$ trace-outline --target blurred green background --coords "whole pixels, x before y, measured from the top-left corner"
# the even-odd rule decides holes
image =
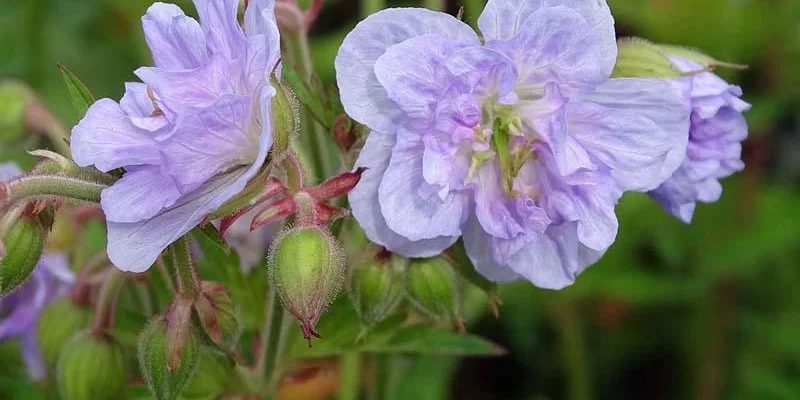
[[[626,194],[618,209],[620,228],[617,242],[603,259],[579,278],[574,286],[560,292],[542,291],[522,282],[501,288],[501,316],[497,320],[481,306],[471,312],[469,330],[494,340],[510,351],[500,358],[459,360],[433,357],[406,359],[396,378],[403,381],[396,398],[417,400],[438,399],[800,399],[800,0],[609,0],[620,36],[641,36],[653,41],[697,47],[721,60],[750,65],[747,71],[719,71],[722,76],[744,87],[744,99],[754,105],[747,115],[751,130],[743,155],[748,169],[726,181],[722,201],[713,205],[699,205],[692,225],[688,226],[667,215],[643,194]],[[75,72],[98,97],[120,98],[124,82],[134,80],[133,69],[151,63],[138,20],[152,0],[0,0],[0,79],[13,78],[28,84],[68,127],[76,122],[76,115],[55,65],[60,62]],[[327,0],[310,36],[315,66],[323,81],[333,84],[333,60],[341,40],[360,18],[358,0]],[[0,345],[0,397],[29,398],[16,348],[7,344]],[[14,159],[28,165],[34,161],[23,154],[41,144],[29,139],[18,145],[0,147],[0,160]],[[483,2],[466,0],[465,21],[474,24]],[[450,0],[446,10],[455,15],[461,3]],[[189,1],[177,1],[187,12],[194,12]],[[391,1],[390,6],[416,5],[420,3]]]

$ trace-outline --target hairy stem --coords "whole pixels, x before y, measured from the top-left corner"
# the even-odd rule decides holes
[[[569,386],[569,400],[590,400],[592,396],[590,379],[587,362],[587,356],[585,352],[584,334],[577,311],[569,299],[560,299],[553,304],[552,312],[558,333],[560,338],[561,352],[564,359],[567,371]]]
[[[92,181],[71,177],[59,175],[37,175],[35,176],[27,176],[15,179],[5,184],[0,184],[0,201],[16,202],[28,198],[35,197],[58,196],[81,201],[99,203],[101,193],[108,185]]]
[[[194,298],[199,290],[200,282],[196,266],[192,259],[188,237],[184,236],[168,247],[165,253],[165,265],[175,278],[176,291],[182,296]]]
[[[125,274],[113,267],[109,272],[101,288],[94,315],[90,331],[94,336],[100,336],[114,328],[116,304],[119,293],[125,280]]]

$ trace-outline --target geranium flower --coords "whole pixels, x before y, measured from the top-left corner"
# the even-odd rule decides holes
[[[146,270],[167,246],[193,228],[209,214],[241,191],[263,166],[273,140],[271,101],[276,92],[268,80],[279,59],[279,36],[273,10],[274,0],[251,0],[244,16],[244,30],[240,27],[237,17],[238,0],[194,0],[201,23],[187,16],[175,5],[160,3],[152,5],[142,19],[145,37],[153,56],[155,67],[145,67],[134,71],[143,83],[127,83],[125,95],[119,103],[109,99],[102,99],[95,103],[72,132],[71,147],[75,162],[82,166],[93,165],[104,172],[124,167],[125,175],[103,193],[101,204],[107,218],[109,258],[121,270],[139,272]]]
[[[604,0],[490,0],[478,21],[482,39],[468,25],[447,14],[412,8],[384,10],[365,19],[346,37],[336,59],[337,78],[344,107],[350,116],[372,129],[356,165],[369,168],[349,198],[354,215],[371,240],[407,257],[428,257],[442,252],[463,236],[466,249],[477,270],[491,280],[506,281],[523,278],[545,288],[560,288],[572,283],[577,275],[599,258],[615,240],[618,226],[614,208],[624,190],[649,191],[659,186],[681,164],[688,136],[688,107],[668,81],[610,77],[617,55],[613,18]]]

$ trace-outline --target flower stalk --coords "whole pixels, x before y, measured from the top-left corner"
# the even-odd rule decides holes
[[[177,293],[182,297],[191,298],[195,298],[200,288],[200,281],[196,266],[192,259],[190,251],[189,241],[188,237],[184,236],[168,247],[164,255],[165,260],[164,263],[168,269],[175,278],[175,285]]]
[[[99,203],[102,191],[109,186],[104,183],[81,178],[52,174],[54,175],[41,175],[25,176],[0,185],[0,201],[15,202],[29,198],[53,196],[87,202]]]
[[[125,280],[125,276],[123,272],[113,268],[108,270],[108,274],[101,288],[99,298],[96,306],[95,313],[90,330],[91,334],[97,337],[101,337],[114,327],[115,321],[116,302],[121,289]]]

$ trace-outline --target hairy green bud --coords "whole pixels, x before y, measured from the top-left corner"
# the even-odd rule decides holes
[[[157,400],[172,400],[177,398],[193,377],[198,365],[200,344],[196,334],[191,329],[186,337],[180,360],[176,368],[170,370],[168,363],[168,327],[165,319],[159,316],[145,327],[139,336],[138,347],[138,359],[141,372],[149,388]]]
[[[16,221],[4,238],[0,254],[0,296],[4,296],[14,290],[21,284],[26,281],[37,264],[42,254],[45,236],[44,230],[40,222],[34,219],[23,216]]]
[[[269,257],[269,272],[272,285],[277,292],[284,306],[294,317],[300,321],[305,338],[310,340],[311,336],[320,337],[314,328],[320,316],[338,293],[344,280],[344,257],[339,245],[333,236],[323,228],[311,226],[309,227],[297,227],[283,232],[274,242]]]
[[[23,138],[26,132],[25,123],[25,117],[26,111],[32,100],[31,92],[28,88],[21,84],[13,82],[0,82],[0,143],[11,143],[16,142]]]
[[[70,339],[78,332],[88,328],[92,315],[90,310],[76,305],[70,298],[62,298],[48,305],[42,312],[39,318],[37,329],[37,337],[42,355],[45,361],[48,366],[55,366],[62,349]]]
[[[298,134],[300,127],[300,121],[299,104],[292,90],[286,85],[281,82],[273,76],[270,82],[277,92],[272,101],[272,105],[274,124],[274,143],[272,149],[273,159],[280,159],[289,149],[294,138]]]
[[[352,271],[349,284],[350,286],[349,295],[360,318],[366,325],[372,325],[382,321],[392,313],[403,297],[403,284],[398,272],[388,263],[383,263],[372,261]]]
[[[62,400],[113,400],[118,398],[129,377],[127,362],[124,349],[118,341],[110,336],[96,337],[85,330],[76,334],[65,346],[62,350],[57,365],[57,384]]]
[[[241,319],[239,310],[232,300],[229,292],[223,285],[213,282],[201,282],[201,292],[194,305],[198,315],[203,330],[214,343],[227,352],[232,352],[239,339],[242,329]]]
[[[198,366],[195,375],[186,386],[181,393],[180,398],[186,400],[208,400],[217,399],[224,390],[229,381],[232,379],[233,369],[233,365],[225,355],[218,351],[208,346],[200,346]]]
[[[458,317],[460,302],[459,282],[452,266],[442,257],[420,259],[412,259],[408,266],[405,277],[405,286],[407,296],[415,308],[432,317],[445,319]]]

